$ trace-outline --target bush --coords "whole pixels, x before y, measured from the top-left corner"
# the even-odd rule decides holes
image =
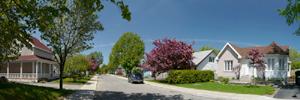
[[[8,81],[9,80],[5,77],[3,75],[0,79],[0,83],[7,83]]]
[[[300,62],[292,62],[292,67],[293,71],[295,69],[300,69]]]
[[[229,78],[222,77],[218,77],[218,81],[223,82],[221,83],[228,84],[229,82]]]
[[[206,70],[208,71],[206,71],[194,70],[171,70],[169,73],[167,79],[166,77],[166,82],[170,84],[183,84],[188,83],[203,82],[207,82],[214,79],[214,73],[211,71]]]

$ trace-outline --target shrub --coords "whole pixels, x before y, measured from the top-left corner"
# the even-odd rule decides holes
[[[214,79],[214,73],[211,71],[206,70],[208,71],[206,71],[194,70],[171,70],[169,73],[167,79],[166,77],[166,82],[172,84],[183,84],[188,83],[203,82],[207,82]]]
[[[0,83],[7,83],[8,81],[9,80],[5,77],[3,75],[0,79]]]
[[[292,67],[293,71],[295,69],[300,69],[300,62],[292,62]]]
[[[218,81],[223,82],[221,83],[228,84],[229,82],[229,78],[222,77],[218,77]]]

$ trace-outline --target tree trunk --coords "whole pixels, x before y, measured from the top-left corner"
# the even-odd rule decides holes
[[[60,80],[59,89],[61,89],[62,91],[63,87],[63,77],[64,65],[62,64],[60,64],[60,78],[59,76]]]

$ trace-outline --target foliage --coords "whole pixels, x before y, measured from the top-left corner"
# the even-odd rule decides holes
[[[64,69],[65,67],[65,73],[70,74],[70,76],[74,79],[72,80],[76,81],[80,78],[78,77],[84,76],[80,74],[82,73],[88,70],[88,69],[90,65],[90,64],[87,58],[85,57],[87,56],[81,55],[77,55],[72,57],[71,57],[67,59],[66,63]]]
[[[171,70],[169,73],[167,79],[166,77],[166,82],[170,84],[181,84],[188,83],[203,82],[207,82],[214,79],[214,73],[211,71],[206,70],[208,71],[206,71],[194,70]]]
[[[73,8],[69,7],[71,5],[66,5],[66,4],[74,2],[74,4],[79,5],[85,10],[84,16],[89,16],[90,14],[94,14],[101,11],[104,7],[102,0],[83,0],[85,1],[79,0],[0,0],[0,10],[1,8],[0,17],[1,15],[0,22],[0,34],[1,32],[0,41],[0,62],[8,60],[17,58],[19,55],[19,51],[25,46],[30,48],[31,46],[30,42],[32,33],[36,31],[44,32],[55,25],[54,19],[59,16],[63,16],[65,13],[72,12]],[[123,18],[127,20],[131,20],[131,14],[127,5],[121,0],[107,0],[120,8]]]
[[[299,0],[287,0],[287,4],[286,8],[282,9],[279,10],[280,15],[286,18],[286,21],[288,25],[293,25],[291,24],[298,23],[299,25],[299,19],[300,11],[299,9],[300,5]],[[298,28],[295,32],[295,34],[299,36],[300,34],[300,27],[298,27]]]
[[[42,5],[43,2],[39,2],[38,0],[1,0],[0,3],[0,10],[1,8],[0,17],[0,34],[1,32],[0,41],[0,62],[8,60],[15,59],[18,55],[19,57],[19,51],[25,46],[30,48],[31,46],[29,42],[30,40],[31,42],[31,35],[34,29],[38,28],[42,29],[46,27],[46,26],[41,23],[47,23],[51,22],[52,18],[52,17],[57,15],[57,10],[60,10],[47,6],[49,5]]]
[[[93,52],[89,54],[88,57],[90,64],[91,65],[89,69],[92,71],[96,71],[99,67],[101,63],[102,65],[103,61],[103,56],[101,52]]]
[[[6,77],[2,76],[0,78],[0,83],[7,83],[8,81],[8,79]]]
[[[114,69],[120,66],[122,66],[126,71],[127,72],[131,71],[132,69],[140,64],[140,62],[144,55],[144,43],[138,35],[134,33],[128,32],[126,33],[125,33],[121,36],[112,49],[109,60],[110,60],[108,65],[110,66],[108,67],[114,68]]]
[[[70,94],[74,92],[73,90],[60,90],[52,88],[46,87],[35,86],[23,84],[17,83],[0,83],[0,99],[3,100],[57,100],[61,99],[62,96],[65,96]]]
[[[109,69],[109,67],[105,64],[104,64],[99,68],[98,73],[103,74],[104,74],[108,73]]]
[[[143,64],[143,68],[147,69],[153,72],[153,75],[162,73],[170,70],[171,69],[192,69],[193,64],[192,61],[193,57],[192,56],[193,51],[192,46],[181,41],[178,41],[174,39],[164,39],[162,40],[156,40],[152,43],[156,46],[150,51],[151,52],[146,54],[147,58],[146,62]]]
[[[300,69],[300,62],[292,62],[292,67],[293,71],[295,69]]]
[[[260,86],[246,85],[228,84],[219,83],[209,82],[203,82],[205,83],[201,83],[183,84],[176,84],[176,86],[189,88],[205,90],[215,91],[226,92],[233,93],[248,94],[265,95],[270,95],[274,93],[275,89],[271,86]]]
[[[223,82],[221,83],[228,84],[229,82],[229,78],[223,77],[218,77],[218,81]]]
[[[257,49],[251,49],[251,50],[248,54],[248,58],[250,61],[250,65],[251,63],[252,67],[257,69],[259,73],[260,71],[262,74],[262,78],[266,77],[264,75],[265,66],[264,65],[264,61],[263,59],[264,55]]]
[[[98,31],[103,30],[101,23],[97,21],[98,15],[96,12],[102,11],[103,7],[101,0],[85,0],[83,3],[82,0],[62,0],[57,2],[53,2],[49,3],[55,8],[67,8],[68,12],[60,14],[59,16],[55,17],[52,26],[45,29],[42,34],[42,38],[48,42],[48,44],[52,49],[55,54],[55,58],[59,64],[60,68],[60,89],[64,88],[63,87],[63,82],[62,78],[64,70],[64,66],[66,61],[66,58],[73,54],[86,50],[92,47],[91,41],[94,37],[94,33]],[[109,1],[115,4],[121,8],[123,18],[130,20],[130,13],[127,6],[122,1],[116,0]]]
[[[142,69],[139,67],[136,67],[132,68],[132,73],[136,74],[137,73],[142,73]]]
[[[200,51],[213,50],[214,53],[217,54],[221,51],[220,50],[209,46],[207,45],[202,46],[199,50]]]
[[[292,48],[289,49],[289,54],[290,60],[292,63],[291,67],[293,70],[296,69],[300,69],[300,54],[296,49]]]

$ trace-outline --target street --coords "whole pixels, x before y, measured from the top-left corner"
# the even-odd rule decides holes
[[[218,99],[196,96],[191,94],[183,93],[181,92],[159,87],[153,86],[146,84],[132,84],[127,82],[127,80],[108,75],[100,75],[99,78],[97,86],[97,90],[95,94],[97,100],[216,100]]]

